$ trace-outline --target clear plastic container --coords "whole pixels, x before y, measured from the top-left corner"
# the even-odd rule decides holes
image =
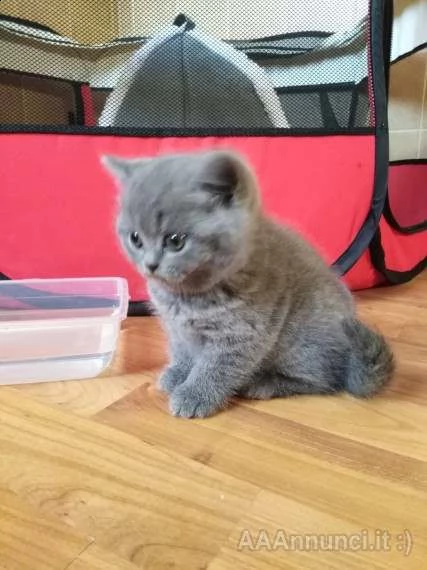
[[[26,280],[0,282],[0,385],[92,378],[98,375],[108,367],[115,353],[122,321],[127,315],[129,300],[127,282],[120,278],[95,278],[89,279]]]

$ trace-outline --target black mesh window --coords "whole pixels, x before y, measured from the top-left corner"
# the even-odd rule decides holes
[[[231,132],[277,130],[328,130],[349,132],[370,126],[368,63],[369,0],[350,0],[334,3],[324,0],[316,3],[306,0],[231,0],[214,4],[206,0],[174,2],[132,0],[122,1],[106,15],[106,3],[91,4],[90,10],[75,2],[75,10],[66,12],[44,5],[36,9],[33,2],[7,2],[8,12],[0,17],[0,126],[63,126],[65,131],[76,125],[92,128],[129,129],[135,132],[170,130],[184,131],[222,129]]]

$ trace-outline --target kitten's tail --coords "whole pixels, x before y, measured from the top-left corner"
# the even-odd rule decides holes
[[[394,360],[392,352],[385,340],[381,335],[373,331],[357,319],[344,321],[344,330],[351,343],[351,348],[350,363],[347,377],[345,381],[345,389],[356,397],[366,398],[375,395],[390,379],[394,370]]]

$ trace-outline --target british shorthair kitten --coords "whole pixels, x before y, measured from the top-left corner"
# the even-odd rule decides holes
[[[206,417],[227,406],[235,396],[260,399],[308,394],[327,394],[345,391],[359,397],[367,397],[376,393],[390,379],[393,369],[392,354],[384,339],[358,320],[350,293],[312,247],[293,231],[276,223],[263,213],[256,178],[244,159],[224,149],[207,152],[136,159],[105,157],[102,161],[121,187],[120,211],[117,222],[117,231],[124,250],[138,269],[147,279],[151,299],[161,318],[169,339],[170,363],[159,379],[159,387],[169,394],[172,415],[187,417]]]

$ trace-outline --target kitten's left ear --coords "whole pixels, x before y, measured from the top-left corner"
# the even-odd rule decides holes
[[[136,167],[141,166],[149,160],[144,158],[126,158],[110,155],[105,155],[101,157],[101,162],[105,168],[115,179],[121,183],[126,182],[130,178]]]

